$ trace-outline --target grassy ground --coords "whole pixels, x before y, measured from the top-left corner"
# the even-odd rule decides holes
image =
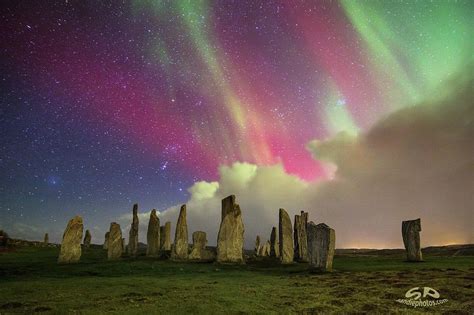
[[[0,253],[0,314],[41,312],[94,314],[107,313],[148,314],[160,313],[164,314],[177,313],[183,314],[244,313],[380,313],[474,313],[474,256],[449,257],[425,256],[426,263],[406,263],[401,255],[374,256],[352,255],[336,256],[334,263],[335,272],[323,274],[313,274],[308,272],[305,264],[281,266],[272,261],[254,261],[241,266],[222,266],[214,264],[178,263],[149,259],[142,257],[114,262],[105,261],[105,251],[98,249],[89,249],[83,255],[81,263],[73,265],[56,265],[57,248],[22,248],[12,252]],[[415,308],[398,303],[394,300],[403,298],[409,288],[425,286],[435,288],[448,303],[432,307]]]

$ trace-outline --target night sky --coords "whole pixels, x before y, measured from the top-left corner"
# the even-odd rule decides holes
[[[38,235],[49,229],[63,229],[68,219],[77,213],[104,230],[113,219],[130,211],[133,203],[138,202],[142,211],[161,210],[189,200],[188,188],[196,182],[218,180],[218,166],[246,162],[261,166],[281,164],[286,173],[295,175],[305,181],[326,180],[332,175],[328,166],[312,157],[306,146],[313,139],[329,139],[342,131],[356,135],[367,130],[380,119],[393,112],[429,98],[446,79],[457,72],[472,58],[473,2],[467,1],[102,1],[1,1],[0,161],[0,227],[17,235]]]

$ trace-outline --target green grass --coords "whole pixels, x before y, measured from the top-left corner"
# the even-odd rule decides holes
[[[399,255],[381,256],[336,256],[334,263],[334,272],[316,275],[308,272],[306,264],[282,266],[270,260],[249,262],[245,265],[228,265],[180,263],[150,259],[143,257],[112,262],[105,261],[105,251],[98,249],[90,249],[85,252],[79,264],[69,265],[56,265],[58,248],[22,248],[10,253],[0,253],[0,313],[28,313],[35,312],[96,314],[105,313],[149,314],[158,313],[166,314],[261,313],[387,313],[452,312],[473,313],[474,256],[447,257],[425,256],[425,263],[406,263]],[[416,286],[428,286],[436,289],[449,302],[439,306],[417,309],[397,303],[395,299],[404,298],[405,291]]]

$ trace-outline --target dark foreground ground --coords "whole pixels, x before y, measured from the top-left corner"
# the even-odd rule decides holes
[[[179,314],[290,313],[380,313],[422,313],[472,314],[474,310],[474,256],[461,256],[449,251],[445,253],[437,251],[424,254],[425,263],[406,263],[400,251],[354,252],[343,252],[335,257],[333,273],[319,274],[308,273],[306,264],[281,266],[272,261],[254,261],[241,266],[220,266],[215,264],[177,263],[149,259],[142,257],[107,263],[104,251],[98,248],[85,250],[81,263],[74,265],[56,265],[58,248],[33,248],[29,247],[0,253],[0,314],[37,312],[95,314],[108,313],[147,314]],[[440,299],[449,299],[445,304],[422,308],[415,308],[395,302],[404,297],[406,291],[412,288],[426,286],[436,289],[440,294]]]

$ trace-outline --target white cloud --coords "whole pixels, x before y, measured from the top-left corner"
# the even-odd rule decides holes
[[[201,182],[197,182],[190,188],[188,190],[192,197],[196,201],[208,199],[213,197],[219,187],[219,183],[217,182],[213,182],[199,181]]]

